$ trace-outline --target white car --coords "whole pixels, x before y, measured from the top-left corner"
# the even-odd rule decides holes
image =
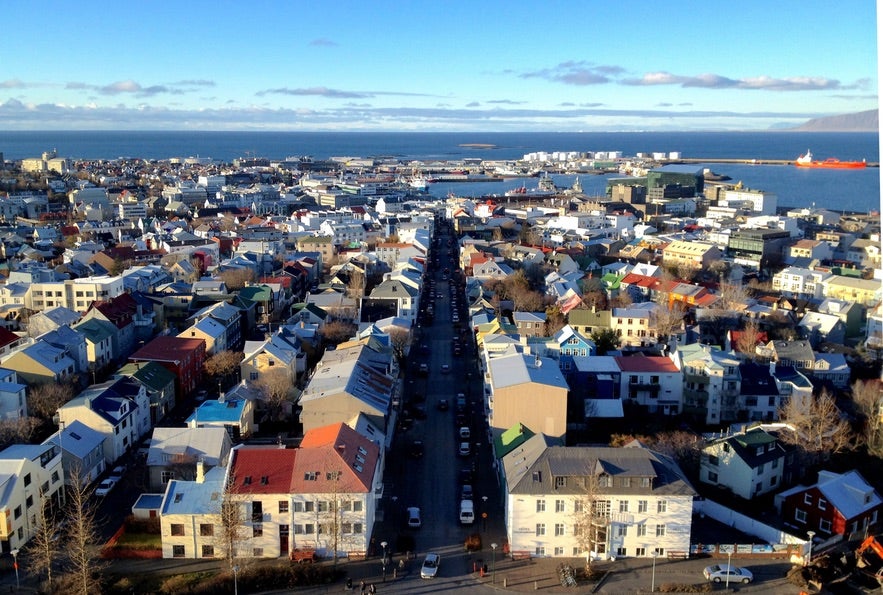
[[[420,575],[422,579],[429,579],[434,578],[437,576],[440,563],[440,555],[436,553],[428,553],[426,556],[420,571]]]
[[[119,482],[122,478],[126,470],[125,466],[120,465],[113,468],[113,469],[108,477],[116,482]]]
[[[732,567],[726,566],[714,565],[705,568],[703,572],[706,579],[716,583],[727,582],[749,584],[753,579],[753,574],[748,570],[744,568]]]
[[[408,517],[408,527],[416,529],[421,527],[422,523],[420,513],[420,507],[410,507],[407,509]]]
[[[471,454],[471,450],[470,443],[465,441],[460,443],[458,452],[461,457],[467,457]]]
[[[95,490],[95,495],[99,497],[105,497],[115,486],[118,481],[112,478],[107,478],[100,482],[98,486]]]

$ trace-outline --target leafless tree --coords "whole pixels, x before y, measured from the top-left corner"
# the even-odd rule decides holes
[[[253,270],[249,268],[239,268],[235,269],[231,269],[221,272],[218,276],[224,283],[229,291],[238,291],[250,283],[254,282],[255,278],[255,274]]]
[[[862,439],[869,454],[879,457],[883,456],[883,384],[878,380],[858,380],[852,386],[852,400],[856,410],[863,416]]]
[[[243,357],[243,353],[226,350],[216,353],[205,360],[204,367],[205,373],[210,376],[215,378],[226,377],[234,373],[238,369]]]
[[[679,301],[673,301],[669,303],[668,296],[664,294],[659,294],[660,297],[656,300],[657,307],[655,307],[651,315],[651,321],[652,327],[656,329],[657,342],[662,343],[667,343],[672,336],[680,332],[683,328],[683,323],[685,312],[683,304]]]
[[[353,268],[349,272],[349,281],[347,285],[347,296],[353,299],[358,299],[364,296],[366,287],[366,279],[364,274],[360,270]]]
[[[68,523],[67,527],[66,556],[69,568],[68,575],[77,592],[87,595],[101,591],[100,577],[96,571],[101,569],[103,565],[95,555],[99,539],[97,519],[97,506],[91,499],[93,491],[87,483],[86,477],[76,471],[70,473],[70,485],[67,491],[67,513]]]
[[[326,345],[336,345],[348,340],[353,337],[357,330],[355,325],[350,322],[343,320],[335,320],[325,324],[319,331]]]
[[[231,475],[229,481],[217,503],[217,507],[214,513],[214,539],[215,545],[220,551],[229,569],[233,569],[240,559],[250,559],[252,556],[241,556],[246,542],[250,539],[251,533],[246,525],[246,510],[249,499],[247,495],[239,492],[235,477]]]
[[[737,351],[745,356],[748,360],[755,360],[757,356],[756,348],[758,344],[760,333],[759,327],[755,321],[749,320],[740,332],[735,346]]]
[[[793,444],[802,450],[808,462],[812,464],[829,459],[831,455],[855,449],[855,441],[849,423],[843,418],[833,395],[825,389],[821,389],[820,394],[803,399],[792,396],[779,411],[779,418],[792,427],[795,431],[783,433],[783,440]]]
[[[411,333],[403,328],[394,328],[389,331],[390,343],[400,367],[404,364],[405,358],[407,356],[411,339]]]
[[[579,550],[586,552],[586,573],[591,575],[592,569],[590,552],[598,552],[600,545],[606,546],[610,521],[610,500],[605,498],[602,492],[602,482],[609,480],[608,476],[598,475],[592,467],[584,476],[567,478],[567,481],[575,481],[582,492],[574,500],[574,509],[572,513],[574,540]],[[588,461],[588,465],[594,465],[594,461]]]
[[[558,305],[552,305],[547,308],[545,312],[546,316],[544,335],[550,337],[563,328],[566,322],[566,317],[561,311]]]
[[[45,576],[45,582],[51,592],[53,577],[52,573],[53,565],[60,557],[66,546],[67,536],[63,533],[57,539],[55,534],[58,524],[58,517],[51,501],[41,493],[40,503],[36,508],[35,514],[37,527],[33,536],[24,549],[24,554],[27,559],[29,567],[38,575]]]
[[[35,431],[41,424],[40,420],[33,417],[0,420],[0,445],[7,445],[15,443],[30,443]]]
[[[41,419],[48,420],[52,418],[60,407],[72,398],[73,394],[73,387],[71,384],[49,383],[45,383],[29,387],[28,393],[28,409],[31,414]]]
[[[628,291],[624,290],[620,290],[617,294],[608,300],[608,308],[623,308],[632,305],[634,301]]]
[[[276,420],[280,418],[284,404],[292,399],[294,385],[291,373],[285,368],[277,368],[261,373],[259,378],[252,384],[259,389],[266,404],[271,420]]]
[[[730,312],[743,310],[751,298],[752,293],[748,288],[740,284],[728,283],[722,283],[718,289],[716,302],[712,305],[712,309]]]
[[[611,437],[610,446],[619,447],[624,446],[636,439],[649,449],[670,457],[684,470],[694,470],[698,468],[700,452],[704,442],[701,436],[692,432],[680,430],[676,430],[647,435],[615,434]]]

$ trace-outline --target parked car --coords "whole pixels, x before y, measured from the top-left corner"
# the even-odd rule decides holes
[[[469,427],[468,426],[464,426],[459,428],[459,437],[464,440],[468,440],[471,436],[471,431]]]
[[[458,455],[465,457],[471,455],[471,447],[469,441],[465,441],[460,443],[458,451]]]
[[[753,574],[748,570],[744,568],[716,565],[705,567],[703,573],[706,579],[716,583],[725,582],[730,582],[748,584],[753,580]]]
[[[109,475],[109,479],[119,482],[122,478],[125,473],[126,469],[125,465],[119,465],[114,467]]]
[[[450,365],[448,364],[442,364],[441,367],[441,372],[444,374],[446,374],[450,372]]]
[[[440,555],[436,553],[428,553],[425,558],[421,567],[420,576],[423,579],[429,579],[434,578],[437,576],[440,563]]]
[[[415,458],[421,458],[424,454],[424,445],[423,441],[419,440],[415,440],[411,443],[409,452],[411,456]]]
[[[421,527],[422,523],[419,507],[410,507],[407,509],[408,517],[408,527],[416,529]]]
[[[446,411],[450,408],[449,401],[446,399],[440,399],[437,404],[437,409],[440,411]]]
[[[98,486],[95,490],[95,495],[99,497],[104,497],[108,495],[111,490],[116,486],[117,480],[110,477],[101,481]]]
[[[463,484],[461,490],[461,500],[473,500],[473,494],[474,496],[473,488],[471,484]]]

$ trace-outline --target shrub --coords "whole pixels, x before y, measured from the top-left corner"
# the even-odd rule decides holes
[[[669,583],[664,583],[659,586],[659,592],[668,593],[704,593],[711,592],[713,589],[710,583],[687,584]]]

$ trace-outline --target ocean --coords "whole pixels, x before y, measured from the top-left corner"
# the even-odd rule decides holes
[[[792,160],[810,148],[817,159],[862,160],[879,163],[878,133],[827,133],[774,131],[752,132],[597,132],[503,133],[469,132],[444,133],[340,132],[252,132],[10,131],[0,133],[0,151],[7,161],[38,156],[43,152],[55,148],[60,156],[76,159],[111,159],[130,156],[151,159],[197,156],[228,162],[238,157],[255,156],[279,159],[291,156],[311,156],[319,160],[334,156],[387,157],[403,160],[454,160],[469,157],[510,160],[534,151],[620,151],[627,156],[642,152],[679,152],[683,158]],[[862,170],[809,170],[788,166],[705,164],[711,169],[749,187],[777,193],[779,206],[806,206],[862,212],[880,209],[880,169],[875,167]],[[450,192],[473,197],[500,193],[523,184],[536,185],[536,180],[509,180],[491,183],[435,184],[430,187],[433,195],[442,196]],[[603,194],[606,177],[590,175],[579,179],[588,194]],[[558,185],[572,185],[572,177],[555,178]]]

